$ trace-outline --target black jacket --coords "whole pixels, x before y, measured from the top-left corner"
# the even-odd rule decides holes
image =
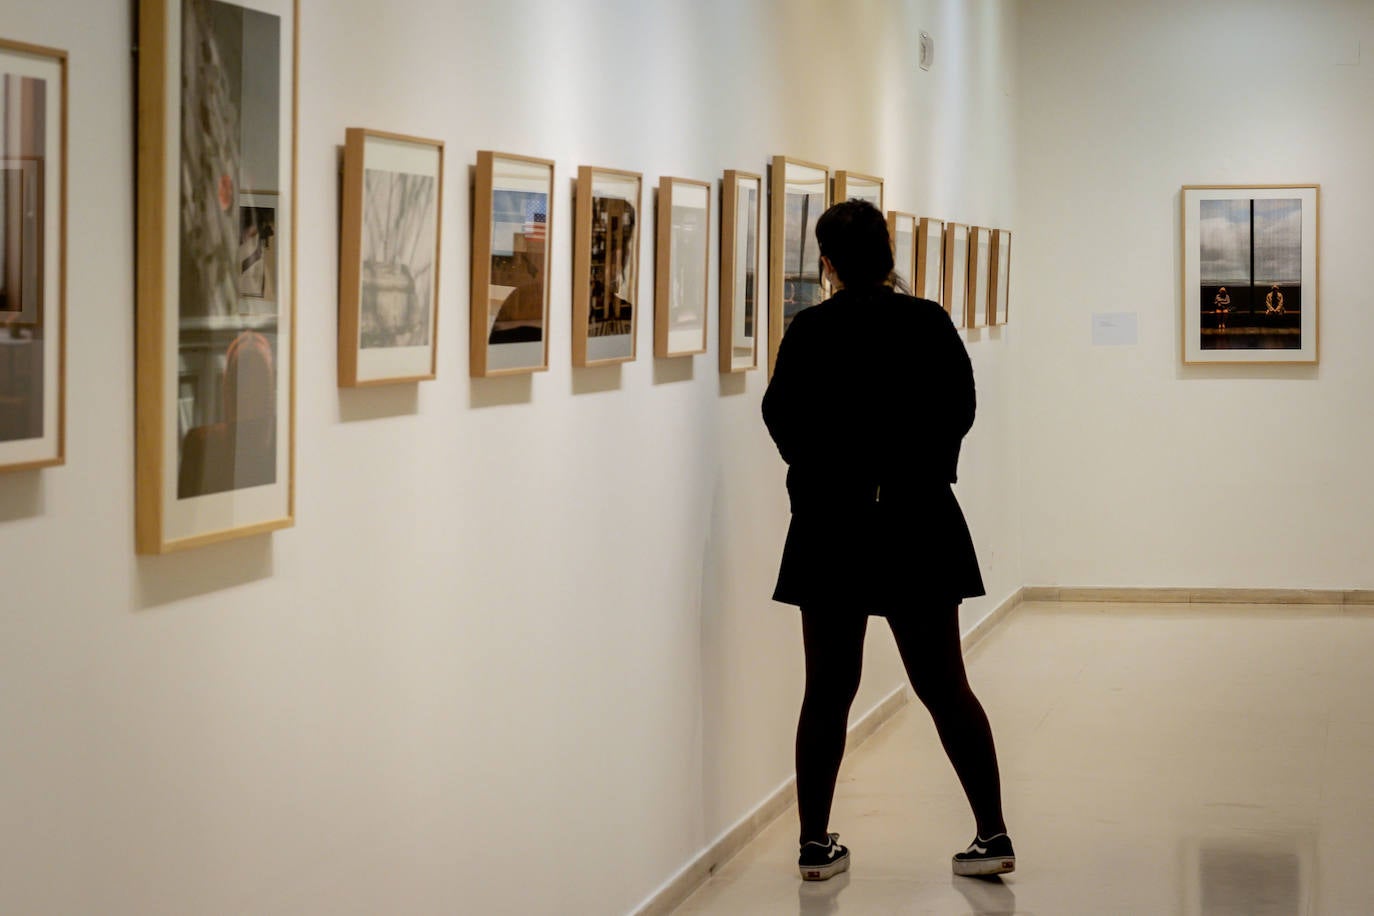
[[[898,613],[928,597],[954,601],[984,593],[977,560],[963,515],[949,487],[956,479],[961,441],[974,422],[975,394],[971,363],[960,335],[940,305],[885,290],[862,292],[843,290],[825,302],[797,314],[782,341],[763,404],[764,421],[788,466],[787,485],[793,514],[774,599],[804,606],[841,604],[872,613]]]

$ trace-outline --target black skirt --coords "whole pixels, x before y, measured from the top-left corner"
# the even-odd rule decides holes
[[[962,510],[948,484],[901,498],[794,510],[784,549],[773,600],[799,606],[846,606],[860,612],[882,616],[917,612],[930,602],[949,603],[986,594],[977,557]]]

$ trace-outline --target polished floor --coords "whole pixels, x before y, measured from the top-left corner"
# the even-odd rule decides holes
[[[1008,820],[1018,855],[1018,871],[1004,879],[953,878],[947,860],[973,837],[972,819],[923,707],[910,704],[846,759],[831,824],[853,851],[852,871],[828,882],[802,883],[796,874],[795,808],[789,810],[676,911],[682,914],[1267,914],[1374,914],[1374,607],[1027,603],[1002,622],[969,657],[970,679],[988,710],[999,745]]]

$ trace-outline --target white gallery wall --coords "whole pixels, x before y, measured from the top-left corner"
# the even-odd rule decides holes
[[[1021,415],[1026,580],[1038,585],[1314,588],[1373,587],[1374,436],[1368,399],[1374,388],[1374,289],[1368,281],[1368,215],[1374,195],[1374,6],[1364,0],[1096,2],[1092,0],[1027,0],[1021,6],[1018,182],[1020,230],[1014,249]],[[1182,184],[1320,183],[1320,363],[1314,367],[1184,367],[1179,355]],[[1104,312],[1136,315],[1139,342],[1132,346],[1093,347],[1091,318]]]
[[[580,163],[644,171],[646,193],[665,175],[717,180],[726,167],[759,171],[778,153],[885,176],[889,207],[1019,230],[1016,220],[1016,7],[1005,0],[559,0],[508,2],[301,0],[296,527],[284,532],[161,558],[133,555],[134,144],[131,4],[0,0],[0,35],[70,51],[68,464],[0,480],[0,911],[18,913],[615,913],[630,911],[787,780],[803,670],[796,612],[768,600],[787,520],[783,470],[758,417],[765,373],[721,378],[714,350],[690,360],[654,360],[650,321],[639,324],[639,361],[614,369],[570,369],[571,179]],[[388,389],[341,391],[335,386],[339,148],[350,125],[442,138],[447,150],[437,381]],[[480,148],[556,159],[551,370],[533,377],[474,381],[466,375],[470,168]],[[964,607],[968,628],[1022,585],[1013,350],[1023,326],[967,334],[978,377],[981,415],[964,451],[959,488],[984,564],[990,595]],[[889,635],[875,625],[857,717],[903,683]],[[935,34],[936,68],[916,69],[919,30]],[[645,234],[640,302],[652,301],[652,234]]]

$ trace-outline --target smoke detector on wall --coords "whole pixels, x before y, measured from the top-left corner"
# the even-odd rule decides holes
[[[919,41],[919,65],[922,70],[930,70],[933,63],[934,55],[934,44],[932,36],[927,32],[921,31]]]

